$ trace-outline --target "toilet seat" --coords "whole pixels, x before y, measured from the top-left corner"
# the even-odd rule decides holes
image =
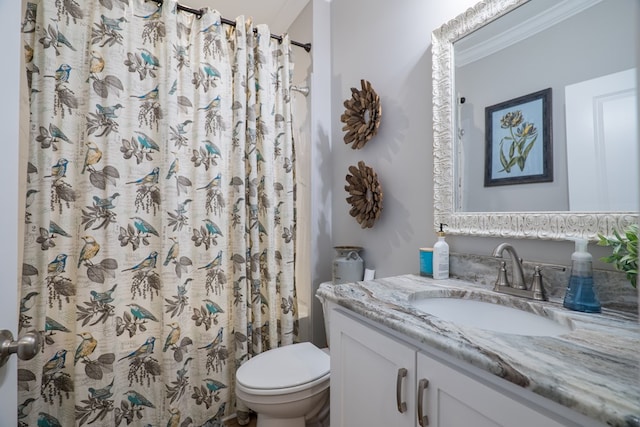
[[[252,394],[267,395],[275,395],[286,394],[312,388],[326,381],[327,388],[330,374],[330,358],[327,353],[309,342],[285,346],[267,351],[256,356],[243,364],[236,373],[236,380],[238,388]]]

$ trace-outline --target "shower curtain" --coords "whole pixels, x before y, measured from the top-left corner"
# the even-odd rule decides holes
[[[205,9],[201,17],[178,10],[176,0],[165,0],[163,5],[145,0],[44,0],[27,3],[22,27],[27,79],[30,92],[30,137],[27,170],[25,247],[20,300],[19,330],[40,330],[46,340],[42,351],[31,361],[19,361],[19,426],[125,425],[178,426],[221,425],[221,418],[237,410],[234,395],[234,373],[243,361],[265,350],[294,342],[297,334],[296,300],[294,284],[295,197],[290,78],[292,70],[288,37],[280,44],[271,38],[267,27],[237,18],[236,27],[222,26],[219,13]]]

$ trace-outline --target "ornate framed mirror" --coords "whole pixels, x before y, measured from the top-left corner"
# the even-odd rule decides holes
[[[516,76],[500,85],[475,80],[471,86],[461,80],[460,64],[473,61],[474,54],[486,61],[505,46],[504,34],[509,33],[508,39],[516,39],[513,29],[537,33],[544,25],[556,30],[554,41],[559,34],[574,34],[560,25],[578,25],[576,19],[591,12],[595,19],[603,19],[597,7],[610,8],[609,0],[485,0],[435,30],[432,35],[433,70],[434,194],[434,225],[446,222],[450,234],[480,236],[561,240],[570,237],[582,237],[597,241],[598,233],[610,236],[614,232],[638,221],[638,154],[628,156],[634,177],[612,182],[634,198],[612,208],[605,204],[584,208],[568,193],[573,181],[569,171],[579,169],[570,155],[571,150],[565,137],[573,132],[566,117],[566,103],[575,82],[591,82],[592,76],[569,70],[565,74],[576,80],[552,81],[544,76],[539,82],[519,81]],[[486,107],[517,96],[553,86],[554,121],[553,156],[555,170],[553,182],[483,188],[485,161],[482,155],[469,154],[463,144],[480,146],[483,154],[485,145],[483,115]],[[479,37],[484,31],[493,42],[483,43],[484,53],[469,52],[468,41]],[[614,17],[610,19],[612,26],[624,28],[632,34],[637,23]],[[564,68],[556,63],[536,68],[534,74],[544,74],[541,70],[560,76]],[[637,54],[634,49],[627,59],[631,62],[620,65],[635,74]],[[460,111],[462,106],[476,109],[474,121]],[[581,192],[593,195],[598,191],[586,182]],[[494,209],[492,205],[501,199],[517,201]],[[628,91],[632,104],[624,105],[635,105],[637,94],[634,81],[633,90]],[[481,99],[472,89],[487,87],[485,98]],[[532,12],[523,6],[542,7],[544,13]],[[615,74],[605,69],[593,71],[607,76]],[[530,50],[513,45],[514,50],[528,54]],[[620,7],[640,7],[630,0]],[[635,109],[631,121],[637,129],[637,113]],[[508,16],[517,21],[514,25],[505,23]],[[638,146],[637,135],[630,138],[632,145]],[[583,48],[592,52],[597,41]],[[604,31],[594,32],[592,27],[588,30],[601,38]],[[500,64],[487,67],[488,70],[503,68]],[[626,43],[635,49],[633,36]],[[598,63],[612,62],[595,57]],[[473,93],[471,99],[465,97],[467,91]],[[481,202],[471,202],[471,194]],[[626,13],[636,19],[638,13]],[[477,170],[467,168],[472,162]],[[626,39],[624,31],[617,36]],[[582,68],[597,69],[596,65]],[[491,96],[503,97],[494,100]],[[605,140],[596,142],[604,145]],[[578,188],[584,181],[578,181]]]

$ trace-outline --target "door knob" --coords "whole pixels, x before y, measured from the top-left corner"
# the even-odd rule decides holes
[[[8,330],[0,330],[0,367],[6,363],[11,354],[16,353],[21,360],[27,360],[31,359],[39,352],[42,345],[42,337],[40,333],[35,331],[31,331],[26,333],[16,341],[14,341],[12,333]]]

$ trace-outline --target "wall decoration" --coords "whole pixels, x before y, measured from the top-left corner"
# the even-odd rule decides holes
[[[361,79],[361,91],[356,88],[351,88],[352,94],[352,98],[344,101],[345,111],[341,117],[341,122],[345,123],[342,130],[347,132],[344,138],[345,145],[353,143],[351,149],[361,149],[372,137],[376,135],[380,124],[381,112],[381,105],[379,97],[373,89],[370,82]]]
[[[551,87],[485,108],[486,149],[485,170],[485,187],[493,186],[553,181],[551,116]]]
[[[362,228],[371,228],[379,217],[382,211],[383,191],[378,179],[376,172],[370,167],[365,165],[364,161],[359,161],[357,166],[349,166],[349,174],[345,177],[349,185],[345,185],[345,190],[351,195],[345,199],[351,206],[350,215],[356,219]]]

